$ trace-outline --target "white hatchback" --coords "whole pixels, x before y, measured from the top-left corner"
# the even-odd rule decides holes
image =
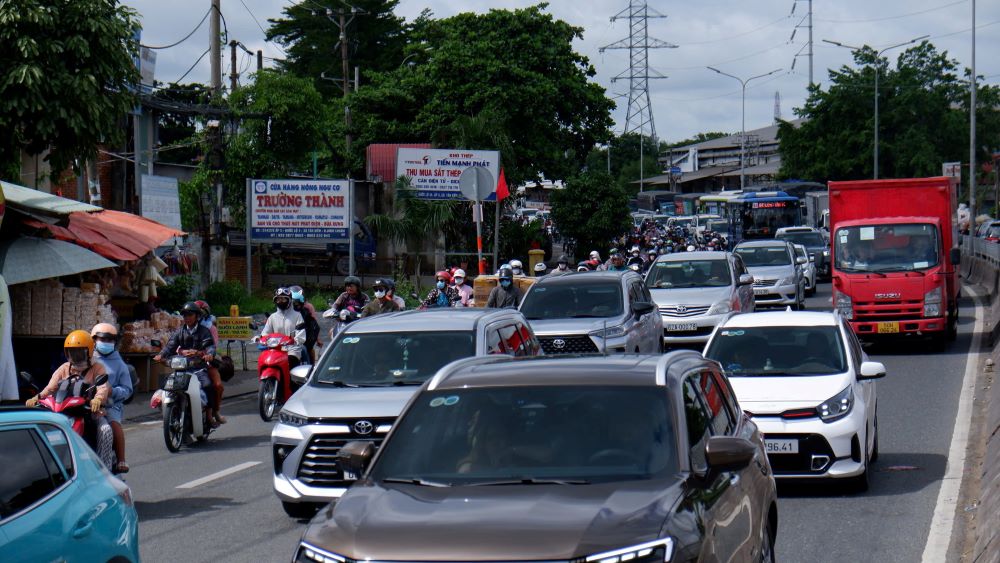
[[[846,321],[836,312],[795,312],[788,310],[734,316],[719,326],[707,344],[703,355],[719,362],[727,374],[741,406],[764,433],[769,459],[776,479],[848,478],[856,490],[867,491],[870,465],[878,457],[878,427],[876,381],[887,373],[883,364],[870,361]]]

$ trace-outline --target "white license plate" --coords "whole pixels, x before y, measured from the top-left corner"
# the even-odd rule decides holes
[[[765,449],[768,454],[795,454],[799,453],[799,444],[797,440],[765,439]]]
[[[754,295],[766,295],[770,293],[769,289],[767,288],[754,288]]]
[[[697,323],[676,323],[674,324],[668,324],[664,327],[667,332],[689,331],[693,331],[697,329]]]

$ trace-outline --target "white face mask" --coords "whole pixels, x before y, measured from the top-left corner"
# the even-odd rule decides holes
[[[382,290],[378,290],[374,292],[375,297],[380,299],[386,296],[386,292]]]

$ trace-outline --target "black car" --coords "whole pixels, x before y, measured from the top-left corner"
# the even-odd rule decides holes
[[[761,436],[753,422],[743,414],[719,365],[692,351],[676,351],[662,356],[558,357],[531,359],[484,357],[457,361],[441,369],[412,399],[378,451],[368,442],[351,442],[339,451],[342,464],[361,478],[338,501],[319,513],[305,530],[293,560],[303,563],[370,561],[455,561],[556,562],[773,561],[777,518],[775,486]]]
[[[831,264],[829,243],[821,230],[809,227],[788,227],[779,229],[774,238],[805,246],[810,258],[815,264],[818,276],[826,280],[831,279]]]

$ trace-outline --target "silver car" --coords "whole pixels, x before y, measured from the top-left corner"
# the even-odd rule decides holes
[[[810,255],[806,247],[800,244],[794,244],[797,259],[805,259],[805,263],[800,265],[803,274],[803,278],[805,286],[805,294],[809,296],[816,294],[817,270],[814,256]]]
[[[734,313],[751,312],[755,310],[753,279],[738,256],[728,252],[700,251],[661,255],[649,269],[645,281],[660,312],[663,324],[663,339],[665,344],[686,344],[706,342],[716,327]]]
[[[546,354],[607,352],[612,353],[657,353],[662,351],[662,322],[649,291],[639,274],[629,270],[584,272],[562,276],[547,276],[539,279],[526,294],[519,308],[533,328]]]
[[[336,460],[339,449],[348,441],[367,440],[380,444],[405,405],[421,385],[444,365],[461,358],[491,354],[531,356],[540,354],[540,345],[528,323],[518,311],[511,309],[449,309],[380,314],[353,322],[341,331],[310,374],[308,365],[295,368],[292,377],[300,381],[308,375],[308,381],[285,404],[271,435],[274,472],[273,487],[287,515],[299,518],[310,517],[317,507],[341,496],[355,478],[343,471]]]
[[[790,306],[794,309],[804,309],[805,284],[800,266],[808,261],[796,256],[794,248],[791,243],[781,240],[749,240],[740,243],[734,248],[734,253],[740,256],[754,278],[754,292],[756,306]]]

